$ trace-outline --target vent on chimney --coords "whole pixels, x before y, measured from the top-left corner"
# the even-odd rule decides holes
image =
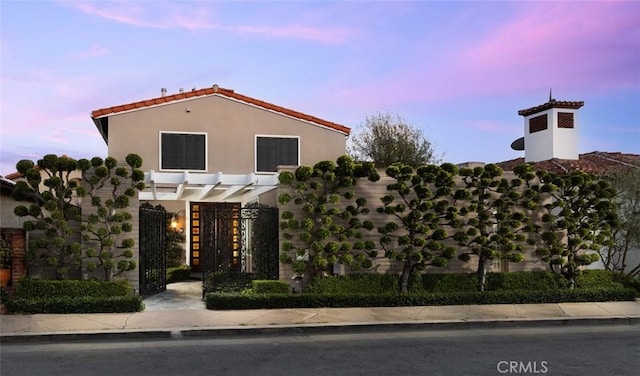
[[[161,88],[161,97],[165,97],[167,93],[167,89],[165,88]]]

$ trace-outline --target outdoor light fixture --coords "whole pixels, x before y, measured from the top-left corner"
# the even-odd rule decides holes
[[[171,229],[175,231],[176,230],[178,225],[177,220],[175,214],[174,214],[171,219],[170,225]]]

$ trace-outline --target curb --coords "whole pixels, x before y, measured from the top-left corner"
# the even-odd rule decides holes
[[[553,327],[606,326],[640,326],[640,317],[630,317],[621,316],[617,317],[552,318],[538,319],[467,320],[462,320],[431,322],[400,322],[378,323],[322,324],[303,324],[287,325],[253,326],[216,327],[197,329],[188,329],[182,328],[159,330],[134,329],[125,331],[73,332],[62,333],[4,334],[0,335],[0,343],[72,342],[127,340],[168,340],[257,335],[288,335],[334,333],[350,333],[403,330],[410,331],[487,329],[494,328],[506,329],[512,328]]]

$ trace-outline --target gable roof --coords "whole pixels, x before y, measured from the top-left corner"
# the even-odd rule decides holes
[[[615,152],[601,152],[595,151],[590,153],[580,154],[578,160],[553,159],[532,163],[537,169],[541,169],[560,174],[576,171],[581,171],[598,174],[606,174],[630,168],[640,168],[640,155],[634,154]],[[505,171],[513,171],[514,168],[525,163],[524,157],[497,163],[495,163]]]
[[[214,84],[211,88],[207,88],[182,92],[176,94],[168,95],[122,105],[113,106],[95,110],[91,112],[91,116],[102,134],[100,119],[116,114],[135,110],[148,108],[186,99],[210,96],[219,96],[224,97],[275,112],[301,120],[316,124],[344,134],[349,135],[351,129],[345,126],[309,115],[270,103],[237,93],[234,90],[221,88]]]

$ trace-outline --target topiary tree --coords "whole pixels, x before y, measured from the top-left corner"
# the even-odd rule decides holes
[[[340,156],[336,162],[326,161],[319,162],[312,167],[306,166],[298,167],[293,174],[287,171],[279,173],[279,184],[289,187],[290,191],[279,195],[279,202],[284,205],[292,203],[300,210],[284,210],[281,214],[280,226],[284,240],[281,245],[280,262],[291,265],[293,272],[299,275],[306,273],[316,276],[321,276],[323,271],[327,271],[327,267],[336,263],[347,265],[354,269],[371,267],[370,257],[375,257],[374,242],[363,240],[362,229],[370,230],[374,225],[369,221],[361,221],[358,217],[368,213],[365,199],[360,197],[356,198],[353,189],[359,178],[366,177],[373,182],[380,178],[371,163],[356,164],[349,156]]]
[[[44,265],[54,267],[56,279],[67,279],[71,270],[79,270],[81,263],[81,245],[79,237],[72,239],[73,234],[78,230],[73,228],[80,220],[80,209],[77,203],[75,192],[79,185],[79,178],[72,175],[77,169],[77,161],[66,156],[59,157],[52,154],[48,154],[35,163],[30,160],[21,160],[16,165],[16,169],[25,177],[26,181],[18,181],[11,195],[16,201],[23,202],[27,201],[31,203],[17,206],[13,211],[16,215],[25,219],[23,226],[24,230],[32,234],[25,257],[28,262],[43,261]]]
[[[540,222],[536,224],[531,235],[531,243],[537,246],[536,252],[549,266],[554,273],[561,274],[566,278],[571,289],[575,288],[575,279],[580,272],[581,267],[599,260],[598,249],[613,246],[612,230],[618,226],[618,218],[614,201],[616,192],[609,182],[594,175],[579,171],[561,175],[541,170],[536,173],[538,182],[531,189],[539,194],[535,197],[543,212]]]
[[[459,213],[452,196],[455,183],[453,178],[458,170],[453,164],[447,163],[441,166],[427,165],[414,170],[410,165],[396,164],[386,168],[387,175],[396,181],[386,187],[391,193],[381,198],[384,207],[377,208],[377,212],[389,215],[391,220],[377,229],[381,234],[380,243],[385,252],[385,257],[402,262],[403,266],[400,278],[400,292],[408,292],[410,275],[416,270],[423,270],[428,266],[444,267],[456,252],[455,248],[445,245],[443,241],[451,237],[446,227],[457,228],[460,223]]]
[[[111,281],[113,276],[136,268],[136,263],[132,258],[135,239],[120,236],[132,231],[131,215],[126,209],[130,206],[130,197],[136,197],[139,190],[144,189],[144,173],[140,169],[143,160],[136,154],[130,154],[125,157],[126,166],[119,166],[117,160],[111,157],[104,159],[95,157],[90,160],[84,159],[78,160],[78,166],[83,173],[83,181],[87,185],[76,188],[79,197],[89,197],[95,212],[87,215],[81,226],[84,242],[93,242],[96,246],[86,248],[84,257],[88,271],[93,271],[100,267],[104,270],[105,280]],[[105,196],[103,188],[106,187],[110,188]]]
[[[477,256],[477,265],[476,272],[478,280],[478,291],[484,291],[486,283],[486,271],[487,263],[495,259],[500,259],[513,262],[520,262],[524,260],[523,251],[526,238],[523,232],[527,229],[527,218],[523,211],[514,210],[522,197],[519,188],[522,184],[522,180],[518,178],[510,180],[501,177],[503,173],[502,169],[493,163],[486,166],[460,169],[459,174],[462,178],[463,188],[456,192],[455,198],[467,203],[461,210],[465,216],[464,222],[454,236],[462,251],[458,256],[462,261],[469,262],[473,256]]]

